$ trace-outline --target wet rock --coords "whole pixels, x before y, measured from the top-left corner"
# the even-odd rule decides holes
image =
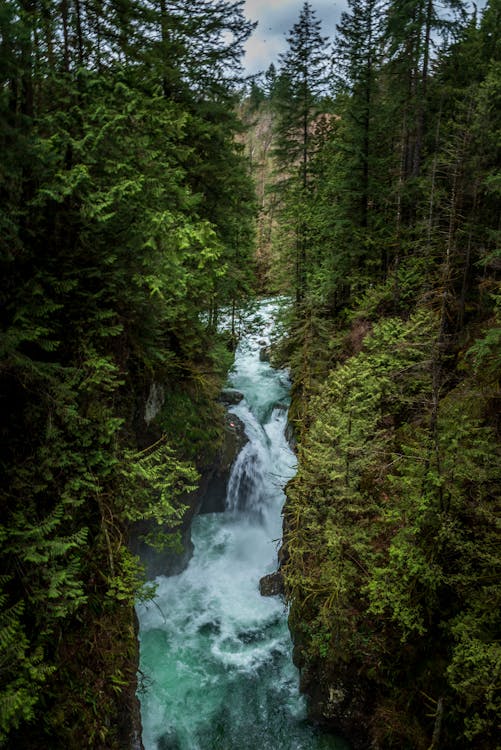
[[[271,346],[267,345],[267,346],[262,347],[260,351],[259,356],[260,361],[264,361],[268,362],[270,361],[271,351]]]
[[[292,451],[296,453],[297,442],[293,426],[291,422],[287,422],[284,434],[287,442]]]
[[[245,432],[244,423],[233,413],[230,411],[226,414],[225,421],[225,433],[223,446],[217,468],[217,472],[228,474],[236,458],[242,449],[248,443],[248,438]]]
[[[271,596],[282,595],[284,592],[284,585],[282,573],[280,571],[276,571],[261,578],[259,584],[260,594],[263,596]]]
[[[203,494],[199,511],[200,513],[223,512],[226,508],[226,501],[227,489],[231,468],[237,456],[248,441],[242,421],[234,413],[228,412],[226,416],[224,442],[218,462],[206,487]]]
[[[232,388],[226,388],[221,391],[219,398],[220,402],[228,406],[236,405],[241,402],[244,397],[242,393],[236,389]]]
[[[318,722],[330,730],[340,734],[349,739],[352,750],[366,750],[370,747],[376,747],[371,743],[368,718],[373,710],[372,692],[358,683],[355,666],[346,664],[337,663],[335,673],[319,664],[311,664],[300,669],[300,690],[308,696],[308,715],[311,720]],[[295,649],[295,663],[297,658],[297,649]]]
[[[258,643],[263,640],[264,636],[262,631],[254,630],[250,630],[248,631],[240,632],[237,636],[242,643],[246,645],[252,645]]]
[[[189,563],[194,549],[191,539],[191,521],[193,516],[190,508],[187,513],[188,518],[184,522],[179,530],[180,537],[176,538],[174,530],[162,526],[158,526],[155,521],[140,521],[134,524],[131,530],[129,540],[129,549],[138,556],[145,570],[146,579],[151,580],[160,575],[176,575],[183,571]],[[172,545],[167,543],[160,549],[154,548],[145,541],[148,536],[159,532],[172,538]],[[189,503],[189,498],[186,497],[182,499],[185,504]]]
[[[144,420],[148,426],[157,417],[161,410],[165,401],[165,390],[162,384],[153,382],[150,387],[149,393],[146,402],[144,412]]]
[[[221,631],[221,625],[219,621],[212,621],[201,624],[198,629],[198,632],[202,635],[206,636],[215,635],[219,635]]]
[[[186,568],[192,556],[194,547],[191,538],[191,526],[194,516],[199,513],[224,511],[227,486],[231,467],[236,457],[247,440],[243,424],[234,414],[228,412],[225,416],[225,425],[223,445],[216,459],[211,466],[206,468],[202,473],[198,488],[182,497],[180,501],[188,507],[179,530],[180,540],[176,546],[166,546],[160,550],[154,549],[144,541],[145,537],[152,532],[164,532],[172,535],[174,541],[174,532],[168,528],[162,528],[152,521],[141,521],[135,524],[131,531],[129,545],[132,552],[138,555],[145,568],[146,578],[150,580],[159,575],[177,575]]]
[[[142,741],[141,735],[139,732],[135,732],[131,739],[131,750],[144,750],[144,747]]]
[[[137,694],[138,683],[139,657],[139,650],[137,646],[132,657],[135,669],[131,669],[131,678],[121,693],[119,700],[119,708],[116,727],[118,736],[119,746],[131,750],[144,750],[142,739],[142,728],[140,704]],[[135,610],[131,608],[131,624],[134,630],[137,644],[137,639],[139,628],[137,617]]]

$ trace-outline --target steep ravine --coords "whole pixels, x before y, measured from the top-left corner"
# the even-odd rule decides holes
[[[280,597],[262,597],[259,590],[260,578],[276,570],[281,533],[281,509],[284,501],[283,486],[295,471],[295,458],[285,439],[289,383],[286,371],[275,370],[259,356],[263,341],[268,342],[276,305],[265,302],[261,308],[261,329],[240,343],[229,383],[244,394],[244,399],[230,409],[243,423],[248,440],[233,464],[225,500],[225,511],[196,515],[191,528],[194,552],[186,568],[175,575],[156,577],[157,591],[155,601],[139,606],[142,688],[140,692],[144,750],[245,750],[287,748],[293,750],[340,750],[345,744],[307,720],[305,702],[299,691],[299,675],[292,661],[292,649],[284,604]]]

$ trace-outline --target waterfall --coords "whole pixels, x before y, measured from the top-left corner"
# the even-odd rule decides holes
[[[285,439],[289,385],[286,371],[275,370],[259,358],[260,349],[269,343],[276,306],[273,302],[264,302],[260,311],[263,321],[259,332],[246,337],[238,346],[229,383],[244,394],[244,401],[230,409],[243,423],[249,440],[235,461],[229,480],[225,513],[197,516],[191,528],[195,551],[187,569],[177,576],[158,577],[156,600],[139,605],[141,669],[145,684],[140,692],[144,750],[324,750],[345,747],[339,739],[323,733],[306,721],[304,700],[298,690],[298,673],[292,663],[286,607],[279,597],[265,598],[259,595],[259,578],[276,569],[278,541],[281,535],[281,510],[284,500],[283,486],[295,472],[295,458]]]

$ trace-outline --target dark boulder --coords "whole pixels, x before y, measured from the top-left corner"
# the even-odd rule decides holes
[[[226,413],[224,443],[216,465],[208,483],[204,490],[199,511],[200,513],[223,512],[226,508],[226,495],[231,468],[236,458],[248,440],[242,421],[233,412]]]
[[[271,351],[271,347],[269,345],[262,347],[260,350],[259,357],[260,361],[264,361],[268,362],[270,361]]]
[[[262,577],[259,582],[260,595],[265,596],[271,596],[282,595],[284,592],[284,584],[282,575],[280,571],[275,572]]]
[[[236,405],[242,401],[244,397],[242,393],[236,389],[232,388],[226,388],[221,391],[219,398],[219,401],[227,406]]]
[[[310,662],[308,666],[297,664],[303,660],[298,657],[297,645],[294,650],[294,661],[300,668],[300,690],[307,695],[308,717],[333,732],[338,733],[349,739],[351,747],[355,750],[376,750],[378,745],[372,741],[369,718],[373,710],[373,697],[370,689],[358,680],[355,665],[338,663],[334,669]]]
[[[291,422],[288,421],[284,431],[286,441],[293,452],[296,452],[297,446],[297,441],[294,428]]]
[[[191,526],[194,516],[199,513],[224,511],[227,486],[232,464],[243,446],[247,441],[243,424],[234,414],[227,412],[225,416],[225,424],[223,444],[216,458],[212,464],[201,471],[199,486],[193,491],[179,499],[187,508],[180,527],[176,529],[162,528],[152,521],[142,521],[135,523],[130,533],[129,546],[132,552],[138,555],[145,568],[146,578],[152,579],[159,575],[177,575],[187,567],[193,553],[193,544],[191,538]],[[172,535],[173,542],[179,534],[180,539],[175,546],[166,546],[159,551],[146,543],[143,539],[150,533],[159,531]]]

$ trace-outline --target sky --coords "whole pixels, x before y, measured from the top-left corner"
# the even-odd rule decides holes
[[[245,16],[251,20],[259,22],[256,30],[246,44],[246,53],[243,63],[248,74],[254,74],[267,69],[271,62],[277,64],[279,53],[287,50],[286,36],[292,27],[298,20],[304,0],[245,0]],[[317,19],[322,22],[321,31],[323,35],[333,39],[336,32],[336,24],[339,20],[342,11],[346,6],[345,0],[311,0],[311,5],[316,14]]]

